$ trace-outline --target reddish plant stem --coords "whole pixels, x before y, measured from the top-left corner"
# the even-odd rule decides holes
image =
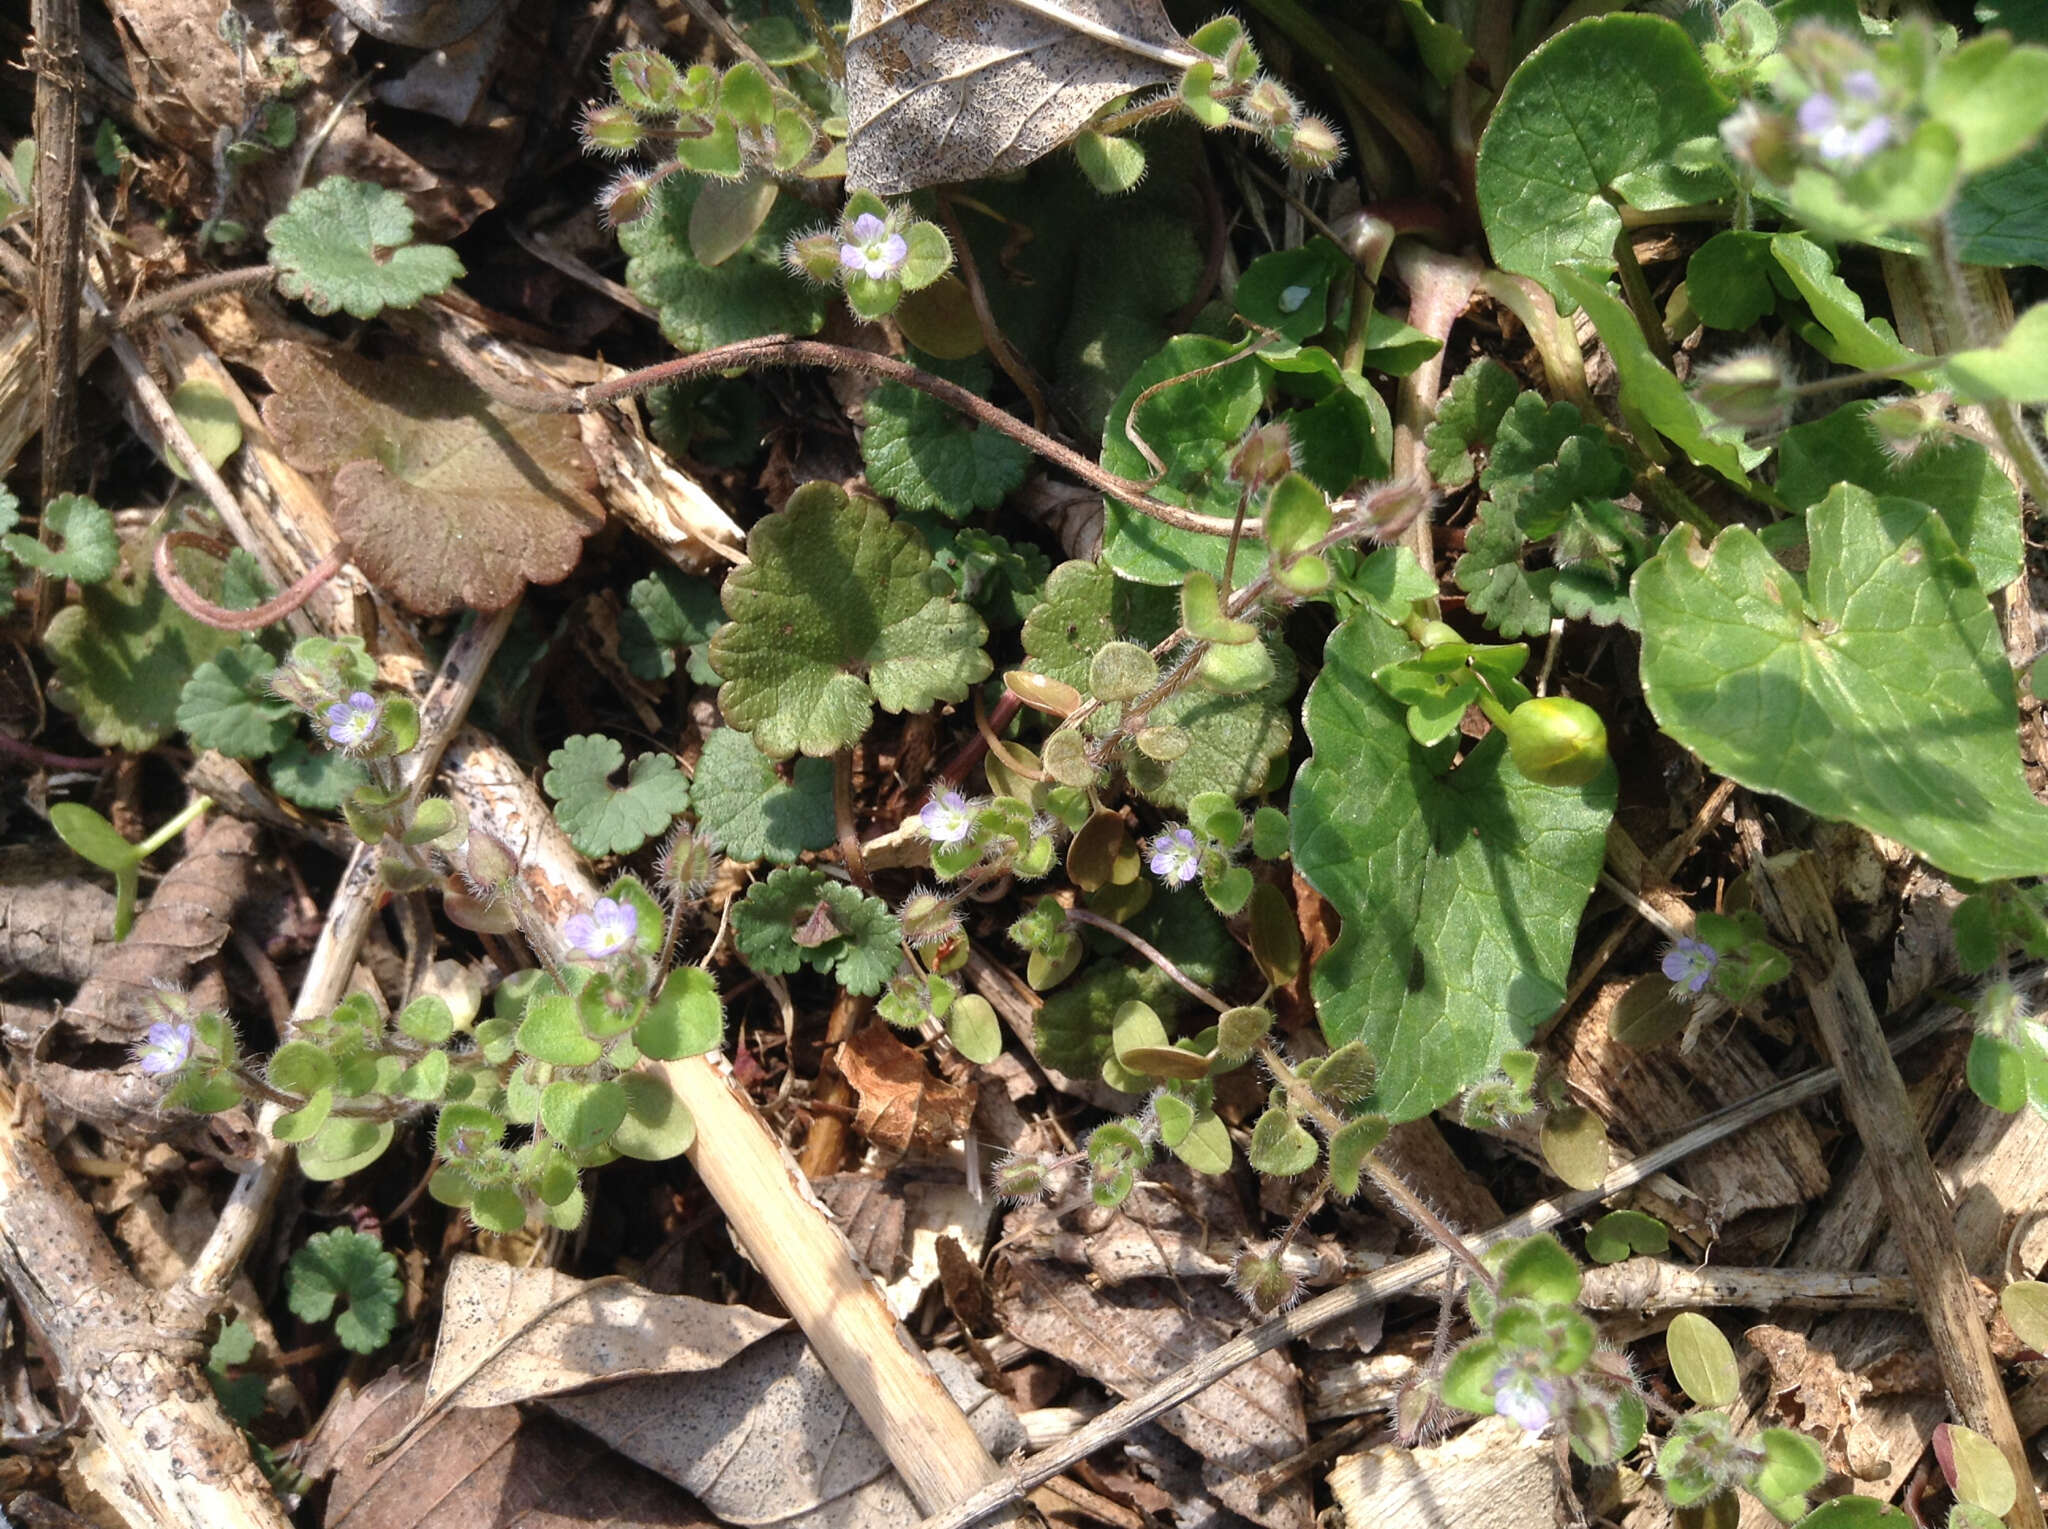
[[[177,531],[165,533],[158,541],[153,557],[154,570],[166,593],[180,609],[197,621],[223,631],[257,631],[297,611],[317,590],[337,574],[344,560],[338,546],[287,589],[269,601],[248,610],[232,611],[210,602],[193,590],[176,571],[170,554],[179,547],[190,547],[224,557],[232,550],[216,539],[192,532]]]
[[[58,754],[0,731],[0,752],[42,768],[99,771],[111,768],[119,762],[116,756],[83,757]]]
[[[988,738],[978,727],[976,735],[965,742],[952,758],[939,770],[938,777],[956,786],[962,783],[975,766],[988,751]],[[988,731],[998,734],[1020,710],[1022,705],[1020,698],[1006,691],[986,719]]]

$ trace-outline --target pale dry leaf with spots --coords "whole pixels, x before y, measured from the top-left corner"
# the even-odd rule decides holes
[[[1197,57],[1167,19],[1161,0],[855,0],[846,56],[849,183],[887,195],[1018,170],[1066,143],[1108,103],[1131,92],[1169,84]]]
[[[285,344],[266,355],[263,374],[274,391],[262,406],[263,419],[287,460],[302,472],[330,475],[334,521],[352,560],[377,586],[411,611],[436,616],[460,609],[497,610],[511,603],[527,584],[562,580],[577,565],[583,541],[603,523],[595,475],[574,416],[526,413],[495,402],[447,367],[410,355],[375,362],[356,355]]]

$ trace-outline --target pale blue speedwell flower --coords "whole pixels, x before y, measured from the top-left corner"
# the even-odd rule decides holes
[[[949,846],[960,844],[974,832],[976,818],[974,809],[965,796],[956,790],[942,789],[936,793],[918,815],[921,828],[933,842]]]
[[[190,1024],[178,1021],[157,1021],[150,1026],[141,1045],[137,1047],[136,1054],[141,1070],[147,1075],[161,1077],[181,1070],[191,1058],[196,1033]]]
[[[638,913],[633,903],[600,897],[594,904],[591,913],[573,915],[564,924],[564,934],[569,943],[578,953],[595,960],[603,960],[628,949],[635,943],[638,931]]]
[[[1200,847],[1193,831],[1184,825],[1165,830],[1147,841],[1150,870],[1171,886],[1181,886],[1193,881],[1200,873]]]
[[[862,213],[854,221],[838,251],[843,269],[877,280],[892,278],[901,270],[908,256],[907,240],[900,234],[891,232],[883,219],[872,213]]]
[[[326,733],[331,742],[345,750],[359,749],[366,746],[375,738],[381,722],[381,704],[369,692],[357,691],[346,700],[329,706],[326,712]]]
[[[1681,937],[1665,949],[1661,964],[1663,975],[1674,984],[1674,992],[1681,991],[1693,995],[1700,993],[1712,978],[1718,965],[1719,954],[1710,944],[1688,937]]]
[[[1496,1372],[1494,1398],[1496,1411],[1531,1433],[1542,1433],[1555,1418],[1558,1408],[1558,1386],[1544,1375],[1510,1364]]]
[[[1890,117],[1876,110],[1884,91],[1876,75],[1868,69],[1854,71],[1841,78],[1839,96],[1817,90],[1798,107],[1797,118],[1801,136],[1825,163],[1850,168],[1892,143],[1895,131]]]

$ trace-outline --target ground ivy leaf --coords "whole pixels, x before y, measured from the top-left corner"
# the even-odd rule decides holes
[[[1612,248],[1622,222],[1610,194],[1644,210],[1713,199],[1718,177],[1683,176],[1672,167],[1679,147],[1690,140],[1714,135],[1731,105],[1709,81],[1697,46],[1678,24],[1653,16],[1614,15],[1571,25],[1521,61],[1496,105],[1479,148],[1475,188],[1493,260],[1506,270],[1533,277],[1576,302],[1578,297],[1556,284],[1554,269],[1559,262],[1582,261],[1613,271]]]
[[[82,733],[96,746],[141,751],[154,745],[173,729],[182,688],[198,666],[240,641],[240,635],[203,625],[176,608],[151,576],[135,580],[114,580],[82,589],[79,600],[57,613],[44,635],[44,645],[55,661],[56,679],[49,696],[62,709],[77,715]],[[179,554],[180,572],[204,591],[218,574],[204,558]]]
[[[649,681],[668,678],[675,672],[677,650],[688,649],[688,676],[697,684],[717,683],[704,650],[722,620],[717,583],[712,579],[687,575],[671,567],[657,567],[654,572],[632,585],[619,620],[621,659],[636,677]]]
[[[1471,482],[1478,469],[1474,451],[1490,448],[1503,416],[1519,395],[1520,385],[1506,366],[1489,357],[1481,358],[1457,377],[1441,399],[1435,417],[1425,434],[1427,472],[1440,488],[1455,488]]]
[[[331,175],[319,184],[296,193],[285,212],[271,219],[265,229],[280,291],[322,315],[339,308],[360,319],[373,318],[386,307],[407,308],[446,288],[466,273],[453,250],[441,245],[412,245],[413,217],[402,196],[390,189]]]
[[[670,754],[643,753],[632,762],[625,787],[614,787],[609,779],[624,763],[624,750],[617,741],[602,735],[574,735],[551,754],[542,787],[556,801],[555,816],[578,850],[589,856],[632,852],[663,831],[689,806],[689,785]]]
[[[663,333],[680,351],[693,352],[772,333],[810,335],[822,326],[825,316],[825,293],[790,275],[781,262],[784,243],[814,216],[800,199],[782,196],[747,243],[716,267],[706,267],[693,256],[689,233],[691,215],[705,181],[696,175],[672,174],[656,186],[647,212],[618,229],[619,245],[629,257],[625,280],[636,296],[658,309]]]
[[[1965,263],[2006,267],[2048,264],[2048,145],[2038,146],[2006,164],[1985,171],[1967,180],[1949,217],[1961,258]]]
[[[1718,772],[1753,789],[1785,796],[1822,818],[1848,821],[1905,844],[1949,874],[1984,880],[2048,874],[2048,807],[2035,800],[2020,773],[2015,688],[1992,610],[1944,523],[1929,507],[1843,484],[1807,513],[1811,562],[1804,582],[1781,566],[1746,527],[1726,530],[1706,549],[1688,529],[1675,530],[1635,578],[1634,592],[1643,621],[1642,683],[1659,726]]]
[[[1414,652],[1406,638],[1371,614],[1360,614],[1333,632],[1303,714],[1314,754],[1297,776],[1290,807],[1295,866],[1343,917],[1342,935],[1316,968],[1312,987],[1330,1045],[1362,1040],[1379,1065],[1376,1095],[1363,1106],[1398,1121],[1425,1115],[1493,1072],[1505,1052],[1522,1047],[1561,1002],[1580,913],[1600,868],[1615,796],[1614,771],[1582,789],[1532,784],[1508,763],[1501,734],[1488,735],[1454,771],[1410,741],[1403,709],[1372,682],[1372,670]]]
[[[1258,363],[1250,358],[1216,367],[1243,348],[1205,335],[1179,335],[1137,369],[1112,404],[1105,420],[1101,461],[1106,470],[1140,482],[1151,480],[1153,470],[1128,433],[1131,423],[1167,469],[1149,493],[1160,502],[1224,518],[1236,513],[1242,487],[1228,476],[1229,462],[1264,403],[1264,379]],[[1171,528],[1112,497],[1105,499],[1104,556],[1122,576],[1145,583],[1178,585],[1188,571],[1199,567],[1220,576],[1227,538]],[[1264,567],[1264,544],[1247,537],[1240,546],[1235,568],[1240,579],[1255,577]],[[1186,376],[1138,402],[1140,394],[1160,383]]]
[[[1909,499],[1935,507],[1976,569],[1984,590],[1998,590],[2018,577],[2021,567],[2020,504],[2011,483],[1981,443],[1953,437],[1900,462],[1885,453],[1867,417],[1880,403],[1866,400],[1845,405],[1826,417],[1790,428],[1779,441],[1777,490],[1789,510],[1802,511],[1821,501],[1837,482],[1851,482],[1871,492]]]
[[[1030,463],[1030,451],[1018,441],[972,421],[951,406],[899,383],[885,383],[867,396],[860,445],[868,482],[878,494],[909,510],[937,511],[957,521],[977,510],[992,509],[1022,483]],[[986,367],[979,378],[958,379],[978,394],[986,389]]]
[[[1454,580],[1466,592],[1468,608],[1484,617],[1489,629],[1510,638],[1547,631],[1552,615],[1551,591],[1555,576],[1554,569],[1525,570],[1522,561],[1526,539],[1514,511],[1496,500],[1483,501],[1467,533],[1465,549],[1454,567]]]
[[[277,662],[257,643],[248,640],[199,666],[182,689],[175,719],[196,748],[211,749],[234,758],[255,758],[272,754],[295,734],[296,710],[273,693],[268,682]]]
[[[400,603],[423,614],[502,609],[528,584],[557,582],[576,566],[584,539],[602,523],[595,476],[572,416],[529,413],[496,402],[444,366],[409,356],[374,362],[355,355],[288,344],[267,361],[263,373],[275,392],[263,404],[263,417],[288,461],[303,472],[332,475],[336,527],[363,573]]]
[[[892,713],[925,711],[941,700],[959,702],[991,670],[982,618],[944,593],[949,582],[914,529],[896,522],[872,499],[850,499],[836,484],[805,484],[784,508],[758,522],[747,538],[750,563],[727,578],[722,597],[731,620],[711,641],[711,663],[722,680],[719,703],[729,725],[751,734],[757,747],[775,759],[799,752],[821,756],[855,744],[867,728],[875,704]]]
[[[774,765],[743,732],[720,727],[706,737],[690,790],[699,824],[732,860],[794,862],[805,851],[822,849],[833,843],[837,833],[829,762],[800,758],[793,767],[794,784],[782,781]]]
[[[0,544],[22,564],[60,579],[71,579],[83,585],[102,583],[115,572],[119,562],[120,545],[111,514],[88,496],[64,493],[51,499],[44,508],[42,522],[61,539],[61,546],[44,546],[37,538],[13,532],[0,539]]]
[[[1551,277],[1559,289],[1585,308],[1614,362],[1625,398],[1651,425],[1700,465],[1709,467],[1743,489],[1750,486],[1745,470],[1767,454],[1761,449],[1744,447],[1739,429],[1714,424],[1652,352],[1632,314],[1588,268],[1560,266]],[[1607,20],[1644,20],[1618,17]]]
[[[836,979],[847,991],[867,996],[880,992],[901,963],[900,924],[882,901],[808,867],[787,866],[754,884],[732,908],[732,925],[736,947],[751,968],[774,974],[788,974],[805,964]],[[816,924],[821,903],[834,935],[807,946],[798,942],[797,932]]]

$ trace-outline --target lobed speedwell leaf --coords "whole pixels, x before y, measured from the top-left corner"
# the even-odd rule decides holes
[[[63,493],[51,499],[43,510],[43,524],[61,538],[61,546],[45,547],[36,538],[15,531],[0,537],[0,546],[22,564],[60,579],[70,579],[82,584],[99,584],[112,576],[118,566],[120,545],[110,513],[88,496]]]
[[[542,787],[556,800],[555,816],[578,850],[590,856],[632,852],[663,832],[689,805],[689,783],[668,753],[639,755],[632,763],[624,787],[615,787],[608,778],[624,764],[624,750],[614,739],[601,735],[576,735],[551,754]]]
[[[413,245],[413,216],[403,197],[393,190],[332,175],[317,186],[304,189],[265,228],[280,291],[322,315],[340,309],[359,319],[371,319],[387,307],[408,308],[445,289],[466,273],[453,250],[441,245]]]
[[[925,711],[941,700],[959,702],[991,670],[982,618],[944,592],[950,585],[916,531],[892,520],[873,500],[851,498],[835,484],[805,484],[782,510],[764,518],[748,534],[749,565],[728,577],[722,594],[731,620],[711,641],[711,663],[721,678],[720,706],[729,725],[749,733],[768,756],[827,755],[855,744],[867,729],[875,704],[892,713]]]
[[[327,1321],[339,1300],[345,1305],[334,1323],[337,1337],[351,1352],[368,1354],[388,1342],[395,1325],[402,1287],[395,1258],[375,1237],[352,1230],[340,1229],[314,1235],[292,1256],[287,1273],[289,1305],[294,1314],[308,1321]]]
[[[832,976],[850,993],[879,994],[901,961],[899,922],[883,902],[809,867],[788,866],[752,886],[732,908],[732,924],[736,948],[752,968],[782,975],[806,965]]]

